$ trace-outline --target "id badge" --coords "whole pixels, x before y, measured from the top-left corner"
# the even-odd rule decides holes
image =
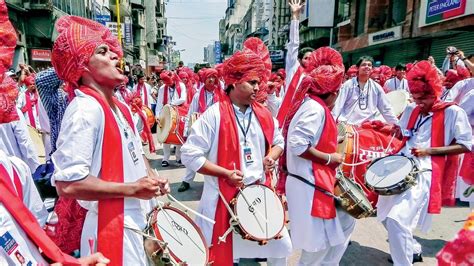
[[[32,261],[27,254],[24,254],[20,251],[18,243],[16,241],[8,231],[5,232],[5,233],[0,236],[0,246],[10,258],[14,263],[16,265],[23,265],[32,266],[36,261]]]
[[[133,162],[134,162],[135,165],[137,165],[138,159],[137,154],[136,154],[133,142],[134,141],[130,142],[129,141],[128,148],[129,152]]]
[[[244,159],[246,164],[250,164],[254,162],[253,157],[252,151],[250,147],[246,146],[244,146],[243,149]]]
[[[413,134],[412,130],[404,129],[403,128],[402,133],[403,137],[412,137],[413,135]]]

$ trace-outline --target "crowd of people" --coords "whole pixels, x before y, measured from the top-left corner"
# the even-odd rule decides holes
[[[16,44],[16,34],[9,20],[5,0],[0,0],[0,201],[0,265],[149,265],[152,261],[145,247],[150,239],[136,233],[149,227],[147,215],[157,206],[156,197],[171,193],[168,180],[151,167],[143,148],[156,152],[154,133],[166,130],[163,112],[175,112],[178,142],[162,141],[163,159],[160,166],[168,168],[174,145],[176,164],[187,168],[178,191],[183,193],[189,189],[197,172],[204,176],[204,186],[195,221],[209,249],[208,261],[216,265],[232,265],[242,258],[265,258],[268,265],[288,265],[288,258],[294,250],[302,250],[298,265],[338,265],[348,246],[357,220],[340,202],[341,197],[336,190],[342,166],[362,165],[365,172],[368,162],[379,157],[404,156],[414,163],[416,181],[400,193],[385,194],[372,191],[360,176],[352,176],[376,210],[370,213],[387,229],[391,261],[395,265],[411,265],[422,260],[422,248],[412,235],[416,227],[426,231],[431,227],[432,215],[440,213],[442,206],[453,206],[455,197],[474,203],[472,148],[474,117],[474,64],[458,49],[449,46],[441,69],[437,68],[433,58],[393,66],[376,66],[372,57],[364,56],[346,70],[340,53],[329,47],[301,48],[299,41],[299,14],[304,5],[302,0],[289,0],[292,14],[285,69],[273,70],[268,48],[259,38],[248,38],[242,48],[221,64],[195,72],[181,64],[176,69],[148,75],[138,66],[122,65],[123,52],[117,38],[103,25],[81,17],[65,16],[58,19],[55,26],[59,34],[52,49],[52,68],[36,72],[31,66],[19,65],[19,72],[10,69]],[[250,240],[228,229],[238,222],[229,208],[242,189],[256,185],[272,187],[287,209],[289,227],[283,226],[276,238]],[[393,148],[371,151],[375,155],[364,162],[348,162],[345,154],[338,151],[347,136],[341,132],[341,126],[360,130],[368,128],[388,139]],[[455,241],[444,248],[438,257],[440,263],[473,264],[474,248],[472,218]],[[53,208],[47,210],[35,184],[36,176],[46,174],[58,197]],[[387,94],[401,90],[406,97],[403,113],[397,115]],[[44,173],[44,164],[54,165],[54,171]],[[275,216],[257,219],[266,224]],[[387,169],[394,172],[398,166],[387,165]],[[40,145],[31,139],[39,135]],[[466,248],[454,248],[460,241]],[[249,211],[255,215],[255,209],[249,205]],[[44,161],[38,153],[42,148]]]

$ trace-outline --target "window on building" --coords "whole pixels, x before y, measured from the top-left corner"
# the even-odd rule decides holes
[[[407,1],[405,0],[391,0],[389,6],[389,15],[390,13],[389,27],[398,25],[404,21],[405,21],[406,17],[406,9]]]
[[[351,11],[351,0],[340,0],[338,1],[337,10],[337,14],[336,23],[338,23],[350,19]]]
[[[365,27],[366,6],[366,0],[357,0],[356,5],[356,10],[355,27],[356,25],[355,32],[354,31],[356,37],[364,33]]]

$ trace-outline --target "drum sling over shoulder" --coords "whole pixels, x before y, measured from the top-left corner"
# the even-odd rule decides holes
[[[290,176],[291,176],[308,185],[312,187],[316,190],[323,193],[328,196],[333,198],[339,203],[341,202],[341,198],[330,192],[322,188],[317,186],[306,179],[298,175],[288,172],[287,175]]]

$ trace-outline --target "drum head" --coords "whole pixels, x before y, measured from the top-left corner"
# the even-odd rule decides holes
[[[174,258],[188,265],[205,265],[208,261],[208,248],[201,231],[193,221],[183,212],[173,207],[164,207],[162,208],[157,208],[153,213],[152,226],[156,237],[161,240],[167,243],[171,254]]]
[[[162,110],[159,116],[159,121],[160,123],[158,127],[157,125],[157,131],[156,136],[157,134],[157,139],[160,143],[164,143],[168,137],[171,128],[172,116],[171,106],[169,105],[165,105]]]
[[[372,209],[372,206],[370,202],[367,198],[364,192],[361,187],[357,185],[354,180],[344,177],[346,176],[338,175],[338,180],[341,187],[342,185],[342,189],[353,195],[355,202],[360,202],[361,205],[365,206],[366,209]]]
[[[402,90],[398,90],[387,93],[386,96],[392,107],[393,112],[395,116],[399,116],[403,113],[407,106],[409,97],[408,93]]]
[[[367,184],[375,188],[387,188],[393,186],[401,181],[413,170],[414,166],[411,160],[404,156],[399,155],[395,155],[382,158],[375,161],[368,167],[365,178]]]
[[[282,203],[276,194],[268,187],[261,185],[252,185],[243,189],[237,196],[234,208],[237,216],[240,222],[240,226],[242,230],[255,240],[267,240],[275,238],[282,230],[284,226],[284,209]]]

